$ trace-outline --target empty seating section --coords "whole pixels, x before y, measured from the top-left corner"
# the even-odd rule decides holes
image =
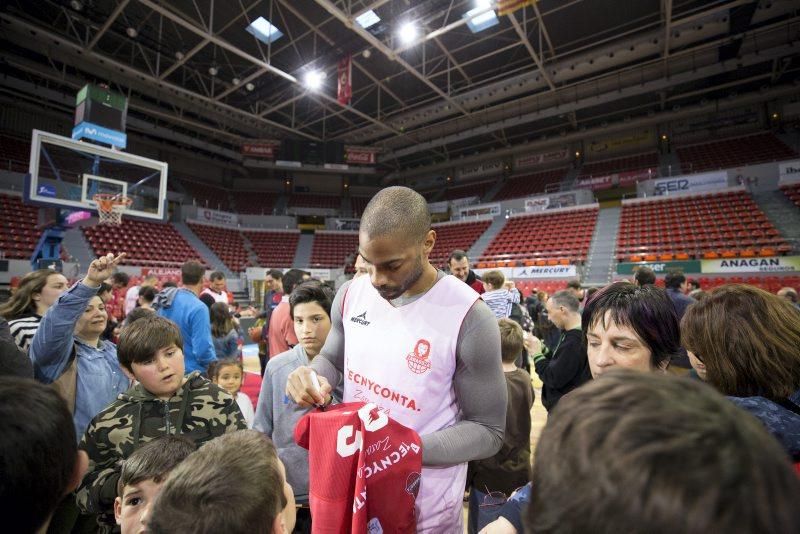
[[[367,205],[369,201],[373,197],[351,197],[351,208],[353,212],[356,216],[360,216],[363,212]]]
[[[24,173],[28,171],[30,154],[30,140],[7,135],[0,135],[0,169],[8,171],[19,172]]]
[[[214,226],[189,222],[188,224],[191,229],[223,262],[231,271],[235,272],[242,271],[246,268],[247,264],[248,253],[244,247],[244,242],[239,230],[218,227]]]
[[[341,200],[340,196],[312,194],[299,194],[295,193],[289,198],[288,207],[331,209],[338,210],[341,206]]]
[[[550,295],[557,291],[565,289],[568,281],[567,279],[553,280],[545,279],[527,280],[522,279],[518,280],[515,280],[515,285],[524,298],[534,294],[534,291],[542,291]]]
[[[620,172],[639,170],[650,168],[657,168],[659,165],[659,160],[657,152],[650,152],[641,154],[594,162],[584,164],[581,170],[582,177],[607,175]]]
[[[37,228],[38,208],[23,204],[21,197],[0,194],[0,225],[4,229],[0,234],[0,250],[6,259],[30,259],[38,242],[41,232]]]
[[[195,260],[205,264],[198,252],[193,249],[180,233],[170,224],[124,219],[120,226],[100,225],[82,227],[83,233],[96,255],[111,253],[127,252],[125,262],[130,265],[176,267],[189,260]]]
[[[800,207],[800,182],[797,183],[784,185],[779,188],[784,192],[784,193],[796,206]]]
[[[228,195],[228,190],[208,184],[185,180],[181,180],[182,184],[198,206],[225,211],[231,211],[231,208]]]
[[[677,151],[684,172],[699,172],[708,170],[728,168],[749,164],[790,159],[797,157],[797,153],[788,147],[771,133],[762,133],[754,135],[688,146],[678,147]]]
[[[358,247],[358,232],[349,232],[345,233],[320,231],[315,233],[312,248],[310,263],[310,267],[331,268],[342,268],[348,256],[354,255]]]
[[[267,191],[236,191],[231,193],[236,213],[245,214],[262,214],[269,215],[273,214],[274,207],[280,193]]]
[[[485,267],[516,265],[561,265],[586,261],[598,214],[598,207],[574,209],[540,213],[510,218],[504,227],[489,245],[479,261]]]
[[[528,175],[513,177],[508,180],[494,197],[495,201],[507,199],[518,198],[544,193],[548,185],[558,183],[566,176],[567,168],[559,168]]]
[[[498,180],[492,180],[479,183],[464,185],[450,185],[445,191],[444,195],[441,200],[453,200],[463,198],[471,197],[475,196],[482,200],[486,193],[494,184]]]
[[[623,204],[617,244],[617,258],[621,261],[663,261],[701,258],[769,256],[788,253],[791,248],[748,194],[742,190],[661,200],[627,203]]]
[[[292,267],[300,235],[300,231],[258,231],[252,230],[242,232],[247,239],[251,242],[253,250],[257,254],[259,261],[259,265],[270,268],[287,267]]]
[[[436,232],[437,238],[429,259],[434,266],[443,267],[446,263],[452,251],[457,249],[468,251],[469,249],[486,230],[491,224],[490,220],[478,221],[461,223],[433,225],[433,228]]]

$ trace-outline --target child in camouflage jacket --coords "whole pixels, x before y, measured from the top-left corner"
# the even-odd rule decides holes
[[[113,502],[116,496],[121,462],[141,445],[163,435],[181,435],[187,437],[198,446],[226,433],[248,428],[235,400],[226,391],[202,377],[197,370],[184,377],[184,369],[181,334],[177,326],[164,317],[152,316],[137,320],[122,331],[117,350],[120,366],[127,375],[138,382],[93,418],[79,446],[89,455],[89,469],[77,494],[77,503],[83,513],[98,515],[98,523],[107,531],[114,526]]]

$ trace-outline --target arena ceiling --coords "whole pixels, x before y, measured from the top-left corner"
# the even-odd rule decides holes
[[[566,135],[611,122],[649,116],[698,101],[734,96],[797,83],[800,7],[791,0],[542,0],[497,19],[496,25],[473,34],[466,13],[483,5],[475,0],[117,0],[7,0],[0,16],[2,95],[41,102],[57,91],[70,96],[87,81],[106,83],[129,96],[130,114],[209,144],[235,149],[242,138],[329,140],[381,148],[381,165],[385,171],[445,165],[461,157],[512,148],[532,140]],[[353,98],[348,106],[336,101],[337,61],[351,55]],[[269,44],[258,40],[245,28],[261,16],[284,34]],[[311,70],[325,73],[321,88],[310,90],[304,81]],[[406,23],[417,27],[418,37],[404,44],[397,32]],[[371,9],[381,21],[365,29],[354,20]],[[28,90],[33,86],[50,90],[38,95]]]

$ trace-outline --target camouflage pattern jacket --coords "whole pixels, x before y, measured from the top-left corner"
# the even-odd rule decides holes
[[[235,399],[230,394],[201,376],[197,370],[188,375],[184,384],[169,400],[158,399],[137,383],[93,418],[80,444],[80,449],[85,450],[89,458],[89,468],[77,493],[77,503],[82,512],[90,514],[99,514],[98,521],[101,526],[114,527],[113,501],[116,496],[122,461],[141,445],[158,437],[168,434],[179,434],[187,437],[199,446],[223,434],[248,428]]]

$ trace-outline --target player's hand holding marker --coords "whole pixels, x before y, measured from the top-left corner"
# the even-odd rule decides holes
[[[313,407],[311,406],[323,407],[330,403],[330,396],[332,388],[326,378],[322,376],[318,376],[314,370],[306,366],[302,366],[292,372],[287,379],[286,394],[302,407]]]

